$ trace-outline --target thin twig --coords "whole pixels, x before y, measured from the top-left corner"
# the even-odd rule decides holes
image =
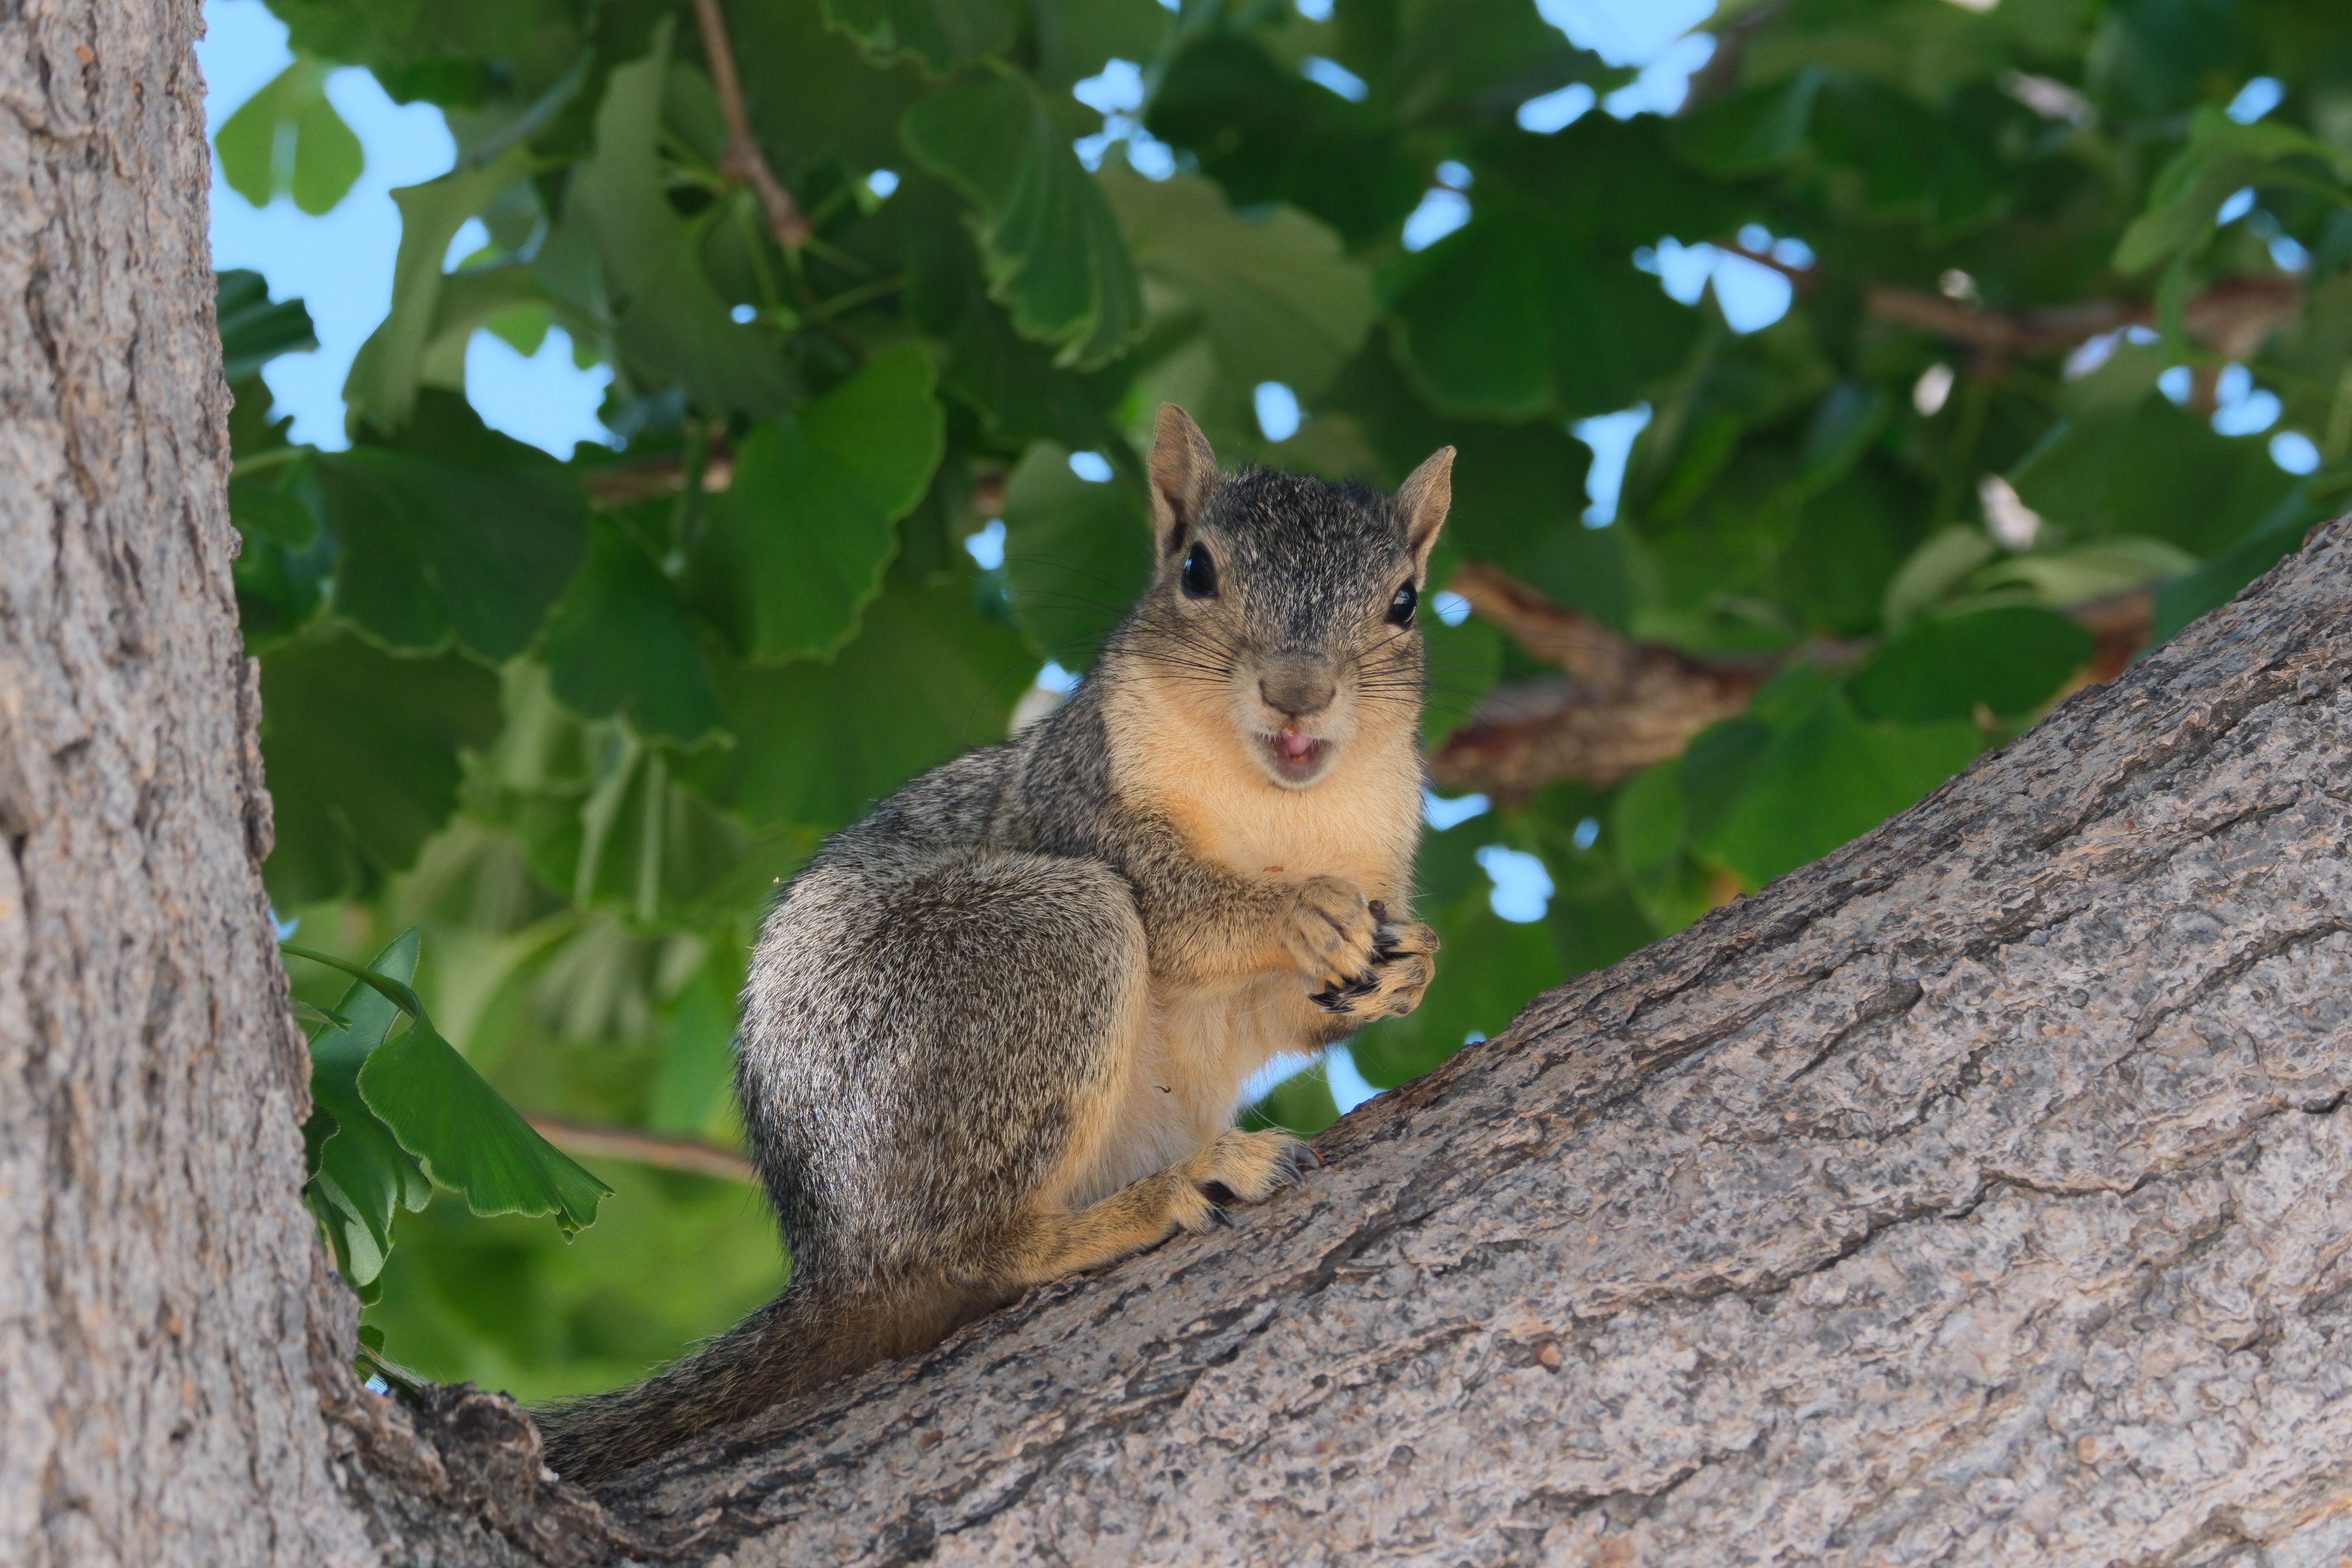
[[[680,452],[634,463],[614,465],[589,471],[583,481],[593,504],[602,507],[618,506],[679,491],[687,484],[685,454]],[[724,492],[730,487],[734,458],[714,445],[703,460],[700,473],[702,491],[707,494]]]
[[[1965,345],[1993,361],[2029,357],[2074,346],[2107,331],[2154,324],[2155,308],[2146,301],[2099,300],[2041,310],[2008,312],[1981,310],[1920,291],[1884,284],[1871,286],[1865,298],[1868,313],[1877,320],[1927,331]],[[2240,360],[2252,353],[2273,329],[2301,313],[2304,286],[2296,277],[2235,278],[2220,284],[2187,305],[2183,314],[2191,331],[2226,357]]]
[[[741,89],[719,0],[696,0],[696,15],[713,83],[728,128],[730,140],[720,161],[721,172],[752,187],[764,208],[772,234],[779,245],[789,250],[803,247],[812,237],[811,225],[768,164],[753,133],[744,104]]]
[[[755,1185],[758,1178],[749,1159],[737,1152],[696,1140],[665,1136],[632,1129],[579,1123],[542,1117],[529,1117],[530,1125],[550,1142],[579,1154],[622,1160],[661,1169],[681,1171]]]

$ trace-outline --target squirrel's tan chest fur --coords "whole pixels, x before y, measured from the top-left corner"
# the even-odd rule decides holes
[[[1344,879],[1402,914],[1408,901],[1421,813],[1422,766],[1410,728],[1377,713],[1331,773],[1310,791],[1286,790],[1265,778],[1216,709],[1147,676],[1124,683],[1105,710],[1113,787],[1120,797],[1171,825],[1197,859],[1239,878],[1290,886],[1318,876]],[[1182,977],[1154,973],[1148,1011],[1109,1123],[1067,1170],[1061,1200],[1081,1205],[1196,1149],[1230,1123],[1244,1083],[1276,1056],[1318,1050],[1318,1014],[1301,978],[1287,962],[1235,945],[1223,964]]]

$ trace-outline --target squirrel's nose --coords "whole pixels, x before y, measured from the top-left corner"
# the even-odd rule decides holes
[[[1273,667],[1261,674],[1259,688],[1262,700],[1270,708],[1294,720],[1310,717],[1329,706],[1336,693],[1336,684],[1328,670],[1303,664]]]

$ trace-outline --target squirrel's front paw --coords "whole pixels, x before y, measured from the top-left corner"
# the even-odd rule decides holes
[[[1387,1016],[1406,1015],[1414,1010],[1433,976],[1433,954],[1441,945],[1435,931],[1418,922],[1391,923],[1381,905],[1376,900],[1369,906],[1378,923],[1372,969],[1367,975],[1345,984],[1331,986],[1311,997],[1324,1011],[1370,1022]]]
[[[1284,931],[1285,943],[1298,971],[1325,989],[1344,987],[1370,978],[1379,936],[1380,921],[1375,910],[1354,882],[1333,877],[1314,877],[1297,888]]]

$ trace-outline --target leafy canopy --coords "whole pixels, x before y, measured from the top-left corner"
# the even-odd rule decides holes
[[[360,155],[319,85],[342,65],[443,110],[460,152],[450,174],[396,194],[404,226],[390,311],[351,372],[348,450],[290,446],[257,370],[310,342],[307,318],[244,273],[221,279],[244,628],[263,666],[264,742],[280,836],[265,874],[278,907],[435,1003],[397,1042],[383,989],[315,997],[344,1020],[322,1034],[313,1197],[348,1271],[371,1279],[429,1172],[480,1199],[505,1177],[463,1163],[468,1131],[415,1116],[495,1119],[464,1067],[536,1111],[724,1141],[731,1001],[762,903],[814,842],[918,771],[998,737],[1045,659],[1078,672],[1146,571],[1140,447],[1158,402],[1189,407],[1224,457],[1392,483],[1440,443],[1462,453],[1438,580],[1475,558],[1627,635],[1747,672],[1748,708],[1621,785],[1565,778],[1429,836],[1420,900],[1448,955],[1424,1008],[1362,1037],[1353,1059],[1376,1086],[1420,1074],[1565,974],[1603,963],[1899,811],[2147,631],[2165,636],[2265,569],[2352,486],[2352,42],[2320,0],[1808,0],[1723,7],[1717,50],[1674,115],[1612,111],[1632,76],[1574,47],[1525,0],[1336,0],[1326,21],[1269,0],[810,0],[726,5],[745,123],[809,232],[785,243],[742,159],[694,10],[676,0],[278,0],[298,63],[224,123],[216,145],[234,190],[321,211],[351,185]],[[386,1297],[393,1328],[467,1373],[558,1393],[703,1329],[668,1268],[575,1285],[529,1347],[510,1319],[559,1266],[520,1242],[499,1268],[441,1267],[480,1239],[435,1205],[417,1287]],[[552,458],[488,430],[464,398],[464,345],[483,329],[531,347],[553,326],[613,374],[604,445]],[[1432,627],[1433,748],[1500,682],[1539,696],[1557,674],[1476,618]],[[1632,409],[1643,425],[1615,491],[1572,424]],[[1304,1077],[1263,1109],[1310,1127],[1333,1112],[1324,1079]],[[1551,889],[1535,910],[1495,900],[1495,875]],[[469,217],[490,243],[454,268],[444,258]],[[583,1224],[593,1196],[530,1198]]]

